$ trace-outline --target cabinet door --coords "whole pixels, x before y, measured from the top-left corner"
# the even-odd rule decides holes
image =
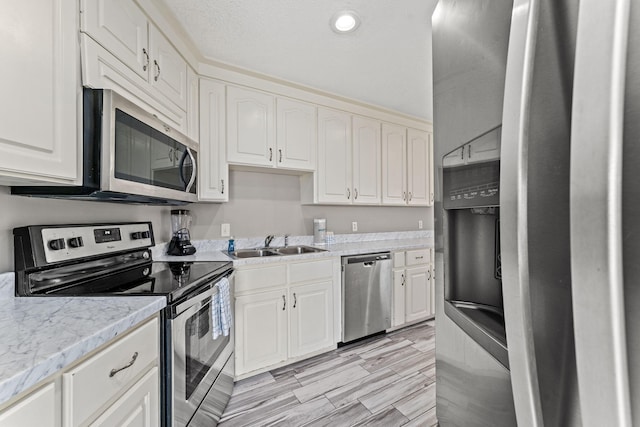
[[[408,129],[408,152],[407,156],[408,162],[408,205],[428,206],[430,201],[430,189],[431,171],[429,167],[430,158],[429,157],[429,133],[413,129]]]
[[[463,165],[465,164],[465,146],[463,146],[449,153],[443,157],[443,167],[451,167]]]
[[[224,202],[229,200],[228,193],[228,168],[225,155],[226,150],[225,139],[225,85],[220,82],[206,79],[202,79],[200,83],[200,153],[200,167],[198,171],[198,193],[200,201],[211,201]]]
[[[150,56],[148,38],[148,21],[144,13],[133,0],[82,0],[81,30],[89,35],[103,47],[125,64],[133,71],[145,80],[148,80],[150,65]]]
[[[0,107],[0,183],[13,184],[42,182],[71,184],[77,177],[78,134],[77,121],[77,109],[80,92],[78,69],[77,32],[77,2],[58,0],[25,0],[4,3],[0,15],[0,26],[3,36],[0,42],[0,57],[5,65],[0,68],[0,92],[2,96]]]
[[[400,126],[383,123],[382,128],[382,203],[388,205],[407,205],[407,171],[406,128]]]
[[[186,108],[187,116],[187,136],[198,143],[200,139],[199,134],[200,130],[199,125],[199,80],[198,76],[192,68],[187,66],[187,110]]]
[[[287,310],[291,302],[287,300],[287,292],[285,287],[279,290],[236,297],[235,355],[236,361],[236,376],[282,362],[287,359]]]
[[[51,383],[30,394],[15,404],[6,409],[0,413],[0,426],[23,427],[30,427],[34,426],[43,427],[56,427],[60,425],[60,413],[57,407],[55,392],[55,384]]]
[[[187,66],[186,62],[165,36],[163,36],[155,26],[150,25],[149,47],[151,56],[151,73],[150,80],[151,84],[157,91],[184,111],[187,109]]]
[[[274,97],[268,94],[247,89],[230,86],[227,89],[227,160],[232,163],[260,166],[275,166],[276,152],[275,154]]]
[[[351,204],[352,195],[352,187],[351,118],[349,114],[337,111],[319,108],[318,113],[318,155],[317,186],[318,190],[317,201],[321,203],[332,203]]]
[[[276,165],[282,168],[299,170],[314,171],[316,166],[317,128],[317,117],[316,108],[312,105],[284,98],[277,98],[276,117],[277,123],[276,134],[277,142]]]
[[[353,158],[352,162],[353,178],[353,203],[360,204],[379,204],[381,200],[381,144],[380,133],[381,123],[378,121],[358,116],[354,116],[352,125],[353,129]]]
[[[102,414],[91,426],[112,427],[154,427],[159,425],[159,371],[157,367],[154,367],[137,382],[119,399]]]
[[[333,339],[333,310],[332,281],[318,283],[292,286],[289,292],[289,299],[291,306],[289,310],[289,356],[294,358],[330,347],[334,344]]]
[[[430,271],[430,265],[406,269],[405,304],[405,317],[406,323],[424,318],[431,314],[431,306]]]
[[[400,269],[396,270],[393,270],[393,303],[392,322],[392,326],[396,327],[405,323],[405,299],[406,277],[404,269]]]

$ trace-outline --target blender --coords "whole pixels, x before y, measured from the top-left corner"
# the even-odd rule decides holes
[[[189,229],[192,219],[189,210],[180,209],[178,210],[171,210],[172,237],[168,247],[167,254],[180,256],[191,255],[197,251],[191,243]]]

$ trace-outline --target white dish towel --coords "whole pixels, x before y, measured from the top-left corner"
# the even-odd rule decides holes
[[[230,289],[230,284],[228,278],[223,278],[217,284],[219,292],[212,297],[212,310],[213,340],[217,339],[221,335],[228,337],[232,323]]]

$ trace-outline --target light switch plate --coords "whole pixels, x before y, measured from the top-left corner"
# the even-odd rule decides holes
[[[424,221],[420,220],[418,222],[418,229],[423,229],[423,222]]]
[[[352,222],[352,231],[354,232],[358,231],[358,226],[357,222],[353,221],[355,222]]]
[[[226,223],[222,223],[224,224],[221,224],[221,237],[229,237],[230,235],[230,224]]]

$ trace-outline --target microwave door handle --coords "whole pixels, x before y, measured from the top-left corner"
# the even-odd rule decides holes
[[[185,148],[185,150],[182,155],[180,160],[178,170],[179,168],[179,174],[181,180],[185,186],[185,192],[189,192],[195,181],[196,177],[196,172],[197,174],[196,167],[195,158],[189,148]],[[189,181],[187,182],[184,176],[184,163],[188,155],[191,159],[192,165],[192,173]]]

